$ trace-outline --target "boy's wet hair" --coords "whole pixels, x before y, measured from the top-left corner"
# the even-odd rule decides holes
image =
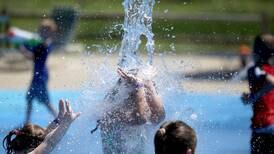
[[[18,152],[30,152],[40,145],[43,141],[45,137],[45,129],[37,125],[30,124],[26,124],[24,127],[10,131],[8,135],[3,139],[3,146],[6,151],[7,154],[10,154]]]
[[[171,121],[163,123],[157,131],[154,138],[155,152],[155,154],[186,154],[189,149],[191,149],[193,153],[195,152],[197,141],[196,134],[194,130],[188,125],[185,123],[181,121]]]

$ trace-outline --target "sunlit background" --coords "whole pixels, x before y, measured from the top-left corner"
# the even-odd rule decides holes
[[[236,76],[241,74],[240,56],[243,44],[246,50],[252,52],[254,37],[263,32],[274,32],[274,0],[156,0],[153,11],[153,28],[155,44],[155,57],[152,65],[159,67],[162,78],[171,76],[169,84],[181,92],[179,94],[169,90],[170,87],[162,87],[168,92],[163,95],[168,114],[167,119],[180,119],[186,121],[197,130],[198,138],[198,153],[205,154],[222,153],[233,154],[242,154],[249,153],[250,126],[251,108],[242,104],[240,98],[241,94],[248,91],[248,85],[246,79]],[[63,98],[71,99],[76,110],[83,109],[80,105],[91,103],[83,101],[83,95],[91,100],[97,100],[103,96],[100,85],[110,86],[104,79],[110,80],[115,72],[119,58],[118,55],[123,33],[124,10],[122,4],[122,0],[0,0],[0,127],[0,140],[10,130],[23,122],[25,111],[25,95],[32,76],[32,62],[23,57],[16,45],[5,41],[6,27],[15,27],[27,32],[36,33],[40,21],[44,18],[51,18],[58,22],[59,30],[63,32],[62,38],[48,60],[50,78],[49,83],[50,96],[56,108],[58,99]],[[95,124],[95,120],[91,120],[83,114],[83,118],[78,120],[55,153],[101,153],[100,133],[95,134],[95,139],[90,136],[89,131]],[[45,126],[52,118],[40,104],[36,104],[32,122]],[[140,50],[142,58],[146,56],[145,45],[146,40],[143,36]],[[148,151],[153,152],[152,142]],[[79,128],[86,128],[79,134]],[[70,143],[69,139],[75,141]],[[76,144],[82,146],[72,146]]]
[[[274,31],[273,17],[274,13],[273,8],[273,1],[269,0],[215,0],[165,0],[157,1],[154,10],[154,18],[153,31],[155,34],[157,52],[173,50],[173,42],[176,46],[176,53],[223,52],[236,52],[239,44],[244,42],[250,45],[254,36],[262,31]],[[45,1],[41,0],[29,0],[25,1],[7,0],[0,0],[0,9],[6,9],[10,17],[10,25],[31,31],[35,30],[41,18],[44,17],[52,16],[53,10],[64,7],[74,9],[78,14],[79,20],[76,29],[75,38],[71,41],[74,43],[81,43],[85,45],[89,45],[100,42],[107,42],[109,43],[120,42],[121,36],[120,29],[113,29],[114,25],[123,23],[123,9],[121,0],[57,0],[59,1],[49,0]]]

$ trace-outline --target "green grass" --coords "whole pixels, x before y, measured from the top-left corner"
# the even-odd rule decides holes
[[[226,35],[248,35],[246,36],[258,34],[260,31],[260,27],[259,23],[255,22],[232,22],[226,21],[228,22],[222,21],[166,21],[168,22],[162,21],[155,21],[153,25],[153,32],[157,35],[162,35],[162,37],[167,37],[168,33],[170,36],[173,35],[189,34],[198,35],[200,34],[209,35],[221,34]],[[80,35],[84,36],[85,35],[92,34],[96,35],[97,34],[107,34],[112,28],[116,24],[122,24],[122,21],[112,21],[92,20],[90,21],[81,21],[78,27]],[[117,32],[113,34],[117,34]]]
[[[274,10],[273,8],[274,4],[273,0],[228,0],[230,1],[224,0],[160,0],[160,2],[156,0],[154,11],[158,13],[163,13],[166,9],[171,14],[176,14],[180,13],[189,14],[206,13],[204,12],[211,13],[225,14],[230,13],[257,14],[265,11],[273,15],[274,15]],[[0,7],[7,6],[9,10],[22,11],[46,12],[50,11],[53,7],[62,5],[75,7],[84,12],[94,12],[123,13],[122,0],[0,0]]]
[[[260,33],[260,23],[256,22],[242,22],[220,21],[176,20],[154,20],[153,31],[155,33],[156,47],[156,51],[166,51],[170,50],[170,44],[175,43],[178,52],[209,51],[236,51],[239,43],[243,42],[251,44],[254,36]],[[267,12],[274,16],[274,1],[272,0],[216,0],[161,0],[160,3],[156,0],[156,4],[154,8],[154,12],[164,14],[164,13],[177,15],[178,14],[188,15],[201,14],[205,13],[210,14],[226,15],[243,14],[259,14],[263,11]],[[23,11],[43,13],[47,13],[57,6],[69,6],[77,8],[80,12],[99,13],[123,13],[122,0],[24,0],[0,0],[0,8],[6,6],[9,11]],[[122,24],[124,20],[120,19],[115,21],[109,20],[81,20],[78,25],[76,31],[76,37],[75,41],[87,44],[111,42],[120,43],[121,31],[111,28],[116,24]],[[35,31],[39,22],[39,19],[26,19],[12,18],[12,25],[31,31]],[[274,22],[271,22],[271,29],[274,33]]]
[[[204,43],[199,43],[184,41],[168,40],[170,41],[164,40],[156,39],[155,44],[155,53],[170,53],[170,52],[179,54],[183,54],[196,53],[194,54],[201,53],[199,54],[208,53],[233,53],[237,54],[239,45],[237,44],[224,44]],[[90,39],[86,39],[82,40],[79,40],[75,43],[79,43],[85,42],[85,46],[90,50],[93,52],[98,52],[97,48],[93,46],[98,45],[104,49],[104,52],[108,52],[107,48],[109,48],[117,46],[117,53],[119,50],[119,48],[121,44],[121,39],[100,39],[102,40],[96,39],[98,40]],[[141,45],[139,49],[141,53],[145,53],[146,52],[145,45],[146,41],[144,40],[143,39]],[[250,45],[251,48],[251,44],[247,44]]]
[[[239,1],[233,0],[225,1],[227,0],[161,0],[159,4],[157,0],[154,10],[155,12],[162,13],[168,9],[170,14],[186,14],[209,13],[215,14],[230,13],[230,14],[237,13],[249,13],[254,14],[259,13],[263,10],[274,14],[273,0],[243,0]],[[195,35],[217,35],[246,36],[257,35],[260,31],[260,27],[259,23],[253,22],[241,22],[219,21],[206,21],[184,20],[186,21],[156,20],[153,25],[153,31],[156,33],[157,37],[167,38],[175,34],[180,38],[180,35],[190,34]],[[43,13],[44,12],[48,12],[56,6],[64,5],[79,8],[80,11],[87,12],[107,12],[111,13],[118,12],[124,12],[121,4],[121,0],[61,0],[27,0],[23,1],[13,0],[0,0],[0,8],[5,5],[9,10],[18,11],[31,11]],[[113,24],[122,23],[122,20],[113,21],[109,21],[89,20],[91,21],[82,20],[79,25],[77,31],[77,35],[81,37],[102,37],[108,33],[108,30]],[[12,19],[12,24],[19,27],[30,30],[35,29],[39,19]],[[274,33],[274,25],[272,21],[272,31]],[[116,36],[120,34],[116,32],[111,35]],[[174,30],[170,30],[173,26]]]
[[[11,19],[11,25],[17,27],[30,31],[36,31],[37,28],[39,24],[40,20],[38,19],[29,19],[31,18],[25,19],[16,18],[14,19],[15,18]]]
[[[193,20],[191,21],[166,21],[168,22],[160,21],[156,21],[154,25],[153,30],[158,33],[158,32],[162,32],[171,30],[172,33],[179,35],[182,34],[192,34],[196,35],[201,34],[212,34],[212,35],[216,34],[233,35],[237,34],[238,35],[252,35],[257,34],[260,30],[259,23],[253,22],[240,22],[220,21],[197,21]],[[162,29],[166,27],[169,29],[164,30]],[[172,29],[173,26],[173,30],[170,29]]]
[[[238,44],[228,44],[221,42],[196,42],[189,38],[195,33],[195,35],[201,34],[213,36],[210,30],[220,28],[219,23],[209,24],[204,25],[199,22],[189,23],[183,23],[184,27],[179,28],[180,23],[171,23],[161,22],[159,23],[155,23],[153,31],[156,34],[155,39],[155,52],[165,52],[188,53],[197,53],[220,52],[233,52],[237,51]],[[113,38],[109,37],[109,32],[111,29],[112,25],[117,24],[123,22],[113,21],[104,21],[101,20],[97,21],[81,21],[77,28],[77,36],[78,36],[75,40],[76,43],[83,43],[87,46],[91,46],[95,44],[106,46],[108,45],[112,46],[121,44],[121,36],[116,33],[110,33]],[[38,19],[15,19],[11,21],[13,25],[14,25],[30,31],[35,31],[39,22]],[[142,52],[145,52],[144,47],[145,39],[140,48]],[[228,33],[225,31],[219,30],[218,33]],[[172,50],[172,43],[175,47],[175,51]],[[169,31],[171,27],[175,27],[173,31]],[[233,23],[235,24],[233,27],[237,27],[237,23]],[[177,38],[171,38],[173,34]],[[252,40],[249,41],[248,44],[252,44]],[[256,25],[250,24],[251,27]],[[170,37],[166,36],[170,33]],[[238,30],[235,28],[234,32]],[[169,29],[168,31],[162,29]],[[197,30],[197,29],[199,29],[199,34]],[[246,34],[252,34],[248,33]],[[254,31],[249,31],[250,32]]]
[[[251,40],[249,38],[254,36],[260,32],[259,23],[253,22],[235,22],[213,21],[208,22],[202,21],[163,21],[159,20],[154,22],[153,27],[153,31],[155,35],[155,40],[164,40],[167,42],[197,42],[208,43],[212,40],[216,44],[221,44],[230,39],[232,43],[243,41],[249,44]],[[76,31],[76,40],[79,39],[84,43],[88,40],[96,40],[121,39],[121,30],[117,30],[113,29],[114,25],[122,24],[122,20],[113,21],[109,20],[83,20],[79,22]],[[14,18],[12,21],[12,25],[18,27],[31,31],[35,31],[39,22],[39,19],[22,19]],[[240,38],[240,40],[236,39]]]
[[[168,11],[175,14],[179,12],[182,13],[189,13],[193,14],[199,13],[203,13],[207,12],[208,13],[229,14],[233,13],[248,14],[257,14],[263,12],[261,11],[265,11],[273,15],[274,15],[274,9],[273,11],[274,2],[271,0],[228,0],[230,1],[224,0],[187,0],[192,2],[185,3],[183,3],[188,1],[186,0],[162,0],[162,5],[156,5],[156,9],[158,6],[160,12],[164,10],[165,6],[168,6],[165,8],[170,10]],[[173,3],[170,2],[172,1]]]
[[[247,22],[213,21],[162,21],[154,21],[153,27],[153,31],[158,37],[168,38],[168,33],[170,36],[174,35],[179,36],[184,34],[203,35],[215,35],[217,34],[238,36],[246,36],[255,35],[260,32],[260,24],[256,22]],[[124,22],[121,20],[114,20],[116,21],[108,20],[81,20],[77,27],[77,34],[82,37],[97,36],[101,37],[109,35],[110,31],[114,31],[111,34],[114,36],[119,34],[119,30],[113,29],[114,25],[121,24]],[[24,29],[33,31],[36,29],[40,19],[27,19],[13,18],[11,24],[14,26],[20,27]],[[274,30],[274,25],[272,22],[272,30]]]

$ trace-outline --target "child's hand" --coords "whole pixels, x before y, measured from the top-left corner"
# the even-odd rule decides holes
[[[255,70],[255,75],[258,77],[262,77],[266,76],[266,72],[259,67],[256,67]]]
[[[137,84],[138,83],[142,83],[142,80],[131,74],[129,74],[124,71],[120,68],[119,67],[117,71],[118,73],[121,77],[122,78],[126,80],[127,82]]]
[[[59,103],[59,112],[57,118],[59,120],[63,119],[64,116],[66,111],[65,106],[65,102],[62,100],[60,100]]]
[[[60,121],[60,123],[70,124],[71,123],[77,118],[80,116],[80,112],[74,112],[71,107],[70,103],[67,101],[60,100],[59,103],[59,109],[58,118]]]
[[[249,93],[248,93],[243,93],[241,97],[241,99],[244,105],[251,104],[248,102],[250,95]]]

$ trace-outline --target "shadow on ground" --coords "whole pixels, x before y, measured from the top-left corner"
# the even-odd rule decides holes
[[[195,73],[189,73],[182,75],[186,78],[194,79],[199,80],[231,80],[236,76],[237,76],[240,70],[238,69],[234,69],[236,70],[217,70],[203,71]]]

